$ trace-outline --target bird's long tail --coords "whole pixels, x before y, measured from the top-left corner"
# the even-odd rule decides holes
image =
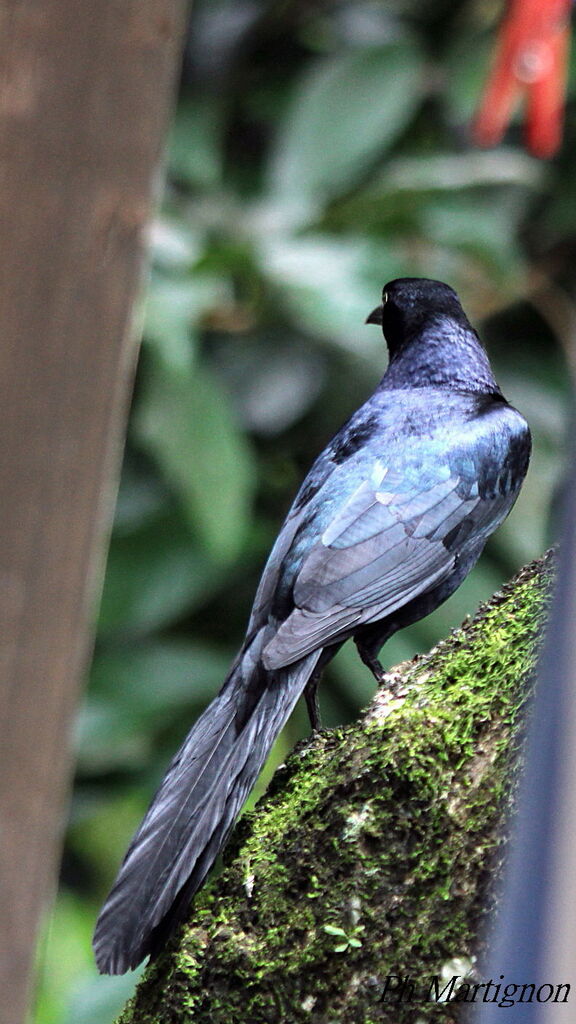
[[[94,938],[94,950],[101,973],[120,974],[137,965],[145,956],[157,954],[171,930],[183,917],[190,899],[200,886],[223,845],[271,747],[311,675],[320,656],[318,651],[287,667],[268,673],[263,669],[259,657],[264,637],[258,634],[242,650],[218,696],[196,722],[173,761],[147,813],[128,850],[117,879],[99,917]]]

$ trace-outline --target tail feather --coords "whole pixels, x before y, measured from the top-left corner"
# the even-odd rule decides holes
[[[149,952],[154,956],[175,924],[181,919],[193,894],[201,885],[223,845],[271,747],[313,671],[319,656],[319,651],[275,673],[266,674],[252,655],[239,658],[219,695],[197,721],[173,761],[139,829],[131,843],[114,886],[99,916],[94,938],[96,960],[101,973],[119,974],[137,965]]]

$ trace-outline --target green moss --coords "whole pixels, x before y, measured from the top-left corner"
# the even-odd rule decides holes
[[[503,855],[502,818],[514,789],[521,743],[517,725],[528,694],[551,569],[548,559],[527,568],[488,605],[430,654],[391,672],[364,720],[347,729],[321,734],[293,754],[286,767],[279,771],[255,812],[241,821],[223,874],[198,896],[177,944],[149,971],[122,1019],[123,1024],[168,1024],[288,1021],[408,1024],[422,1014],[427,1021],[456,1020],[455,1004],[390,1005],[379,1000],[388,973],[428,978],[454,957],[470,958],[479,952],[479,938],[492,904],[488,884],[499,871]]]

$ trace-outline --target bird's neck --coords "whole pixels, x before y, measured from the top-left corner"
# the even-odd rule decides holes
[[[432,386],[448,386],[453,388],[485,393],[500,392],[486,354],[473,328],[454,323],[446,318],[440,318],[411,338],[397,351],[391,354],[390,362],[382,381],[382,386],[396,389]]]

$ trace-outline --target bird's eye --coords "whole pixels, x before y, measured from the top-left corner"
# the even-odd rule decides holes
[[[387,303],[388,299],[388,293],[385,291],[383,291],[382,296],[382,304],[383,306]]]

